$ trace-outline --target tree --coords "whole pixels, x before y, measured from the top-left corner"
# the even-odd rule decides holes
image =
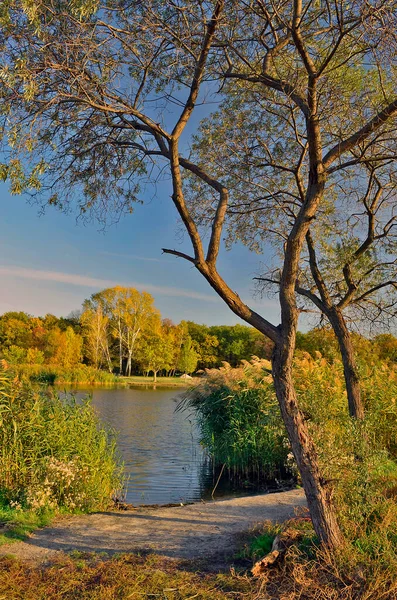
[[[195,349],[198,355],[198,365],[200,369],[209,368],[215,366],[219,361],[218,351],[219,341],[217,337],[211,333],[211,328],[205,325],[200,325],[188,320],[187,324],[188,328],[188,332],[195,344]]]
[[[109,316],[104,313],[104,309],[102,303],[93,298],[90,300],[86,300],[83,305],[83,311],[80,317],[80,321],[82,326],[87,356],[96,369],[101,368],[105,363],[110,373],[112,371],[112,363],[109,346],[110,336],[110,327]]]
[[[389,334],[380,334],[373,339],[373,344],[377,350],[377,354],[381,360],[388,360],[392,362],[397,362],[397,339],[393,335]]]
[[[15,345],[10,345],[9,347],[4,349],[2,353],[2,357],[8,362],[12,364],[23,364],[25,361],[26,363],[27,351],[25,348]]]
[[[293,385],[292,366],[299,311],[295,299],[306,236],[317,215],[331,204],[339,209],[333,195],[332,168],[350,162],[351,152],[358,152],[370,145],[396,121],[397,105],[393,62],[385,55],[394,46],[393,23],[396,5],[392,0],[344,3],[290,1],[225,2],[150,0],[144,3],[109,0],[94,6],[89,2],[52,4],[49,0],[37,6],[15,1],[4,20],[1,71],[4,123],[11,144],[8,163],[1,172],[10,179],[12,191],[39,188],[41,200],[65,209],[78,189],[80,213],[92,213],[103,220],[106,210],[129,210],[137,196],[137,180],[156,173],[153,161],[170,172],[172,199],[193,246],[190,254],[167,248],[163,250],[191,262],[235,314],[273,341],[272,373],[281,412],[301,476],[315,530],[322,541],[332,548],[343,542],[329,484],[322,478],[316,452]],[[229,233],[229,242],[238,237],[252,247],[265,236],[271,241],[274,232],[279,241],[279,300],[282,320],[277,327],[246,305],[219,274],[217,260],[223,234]],[[204,124],[191,155],[185,155],[187,126],[198,106],[212,94],[218,105],[217,113]],[[224,133],[232,122],[231,138]],[[209,240],[200,234],[207,228]],[[241,101],[250,110],[240,110]],[[269,132],[263,141],[259,132]],[[298,192],[291,193],[291,181]]]
[[[27,350],[26,357],[26,364],[42,365],[44,362],[44,356],[43,352],[36,348],[30,348]]]
[[[83,341],[82,337],[74,332],[73,328],[69,327],[63,332],[58,329],[53,331],[56,343],[56,350],[51,360],[53,364],[66,368],[71,368],[77,366],[81,361],[82,347]]]
[[[124,373],[123,364],[124,358],[126,363],[125,374],[130,377],[132,366],[132,357],[137,348],[139,340],[160,318],[159,313],[153,305],[154,300],[152,296],[146,292],[140,292],[136,289],[118,286],[106,289],[91,296],[90,304],[96,307],[95,311],[100,311],[102,326],[109,321],[110,331],[117,342],[119,350],[119,365],[120,373]],[[101,332],[103,346],[104,342],[104,332]]]
[[[397,288],[396,239],[395,228],[397,224],[394,209],[396,186],[396,174],[391,151],[382,159],[380,149],[388,144],[386,138],[393,133],[389,129],[360,151],[359,155],[353,152],[351,160],[334,167],[334,173],[338,173],[338,186],[343,196],[344,212],[327,211],[319,216],[317,224],[306,235],[308,270],[302,269],[300,279],[296,289],[298,293],[320,311],[320,315],[327,318],[336,336],[343,361],[350,415],[362,419],[364,412],[361,396],[359,375],[355,358],[354,346],[348,326],[349,320],[357,325],[361,321],[367,331],[380,325],[388,326],[397,313],[397,298],[395,292]],[[352,161],[356,172],[354,183],[348,181]],[[267,280],[277,284],[277,279]]]
[[[150,333],[146,334],[140,345],[137,356],[137,359],[143,370],[147,373],[153,372],[153,381],[157,382],[157,375],[160,370],[169,370],[172,365],[175,351],[173,342],[174,342],[172,333],[168,327],[164,327],[159,323],[157,327],[151,329]]]
[[[177,364],[177,368],[185,374],[191,374],[196,369],[198,360],[198,355],[196,351],[191,337],[187,334],[182,345]]]
[[[175,325],[171,324],[168,320],[163,320],[163,328],[172,341],[173,350],[171,363],[169,370],[169,375],[174,375],[178,367],[178,362],[181,351],[182,346],[185,339],[189,332],[188,327],[188,322],[182,320],[179,325]]]
[[[31,317],[23,312],[6,312],[0,318],[0,344],[2,348],[8,348],[12,346],[16,346],[27,349],[32,344]]]

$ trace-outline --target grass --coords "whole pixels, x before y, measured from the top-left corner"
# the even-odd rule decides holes
[[[240,368],[231,368],[226,362],[222,368],[207,370],[207,375],[195,388],[191,388],[180,405],[180,409],[193,411],[198,419],[201,435],[201,442],[213,458],[216,466],[225,466],[230,476],[234,479],[248,481],[255,484],[259,482],[272,482],[276,479],[280,480],[292,480],[295,473],[294,465],[289,464],[292,455],[270,378],[265,369],[270,367],[269,361],[256,359],[251,362],[245,361]]]
[[[31,567],[11,557],[0,559],[0,599],[15,600],[102,600],[209,600],[247,600],[254,597],[250,594],[253,590],[252,582],[247,577],[239,577],[231,573],[223,574],[196,573],[194,566],[169,560],[156,556],[122,555],[109,560],[93,555],[85,554],[75,555],[71,557],[63,556],[45,569]]]
[[[119,383],[123,384],[132,385],[155,385],[159,387],[172,387],[176,386],[181,387],[187,387],[192,380],[186,380],[179,377],[157,377],[156,383],[153,381],[153,377],[138,376],[124,377],[124,376],[119,378]]]
[[[64,385],[114,385],[118,386],[137,385],[156,385],[159,387],[186,387],[191,380],[186,380],[179,377],[158,377],[155,383],[152,376],[130,376],[132,377],[119,376],[112,373],[82,364],[80,364],[72,368],[66,368],[55,365],[28,365],[22,364],[13,366],[20,379],[35,383],[53,385],[57,386]]]
[[[10,506],[5,504],[0,504],[0,546],[27,539],[32,532],[39,528],[49,525],[54,517],[54,511],[48,509],[39,511],[29,510],[18,510],[10,508]]]
[[[91,511],[109,507],[112,503],[112,499],[122,486],[122,467],[118,463],[115,438],[112,432],[101,424],[89,401],[77,403],[72,396],[62,399],[54,392],[46,392],[34,389],[25,382],[20,381],[11,370],[3,368],[0,372],[0,505],[2,523],[14,522],[13,531],[33,527],[37,514],[38,522],[52,511]]]
[[[73,384],[82,385],[86,384],[91,385],[113,385],[119,383],[119,377],[106,371],[96,369],[86,365],[81,364],[72,368],[66,368],[55,365],[15,365],[16,372],[21,379],[29,381],[33,383],[56,385]]]

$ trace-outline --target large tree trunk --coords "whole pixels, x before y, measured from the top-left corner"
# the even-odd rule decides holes
[[[344,318],[341,312],[337,307],[332,307],[327,315],[338,341],[342,359],[347,393],[349,413],[351,417],[358,419],[364,419],[364,409],[361,397],[361,387],[357,367],[355,361],[354,352],[350,333],[348,329]]]
[[[315,531],[322,543],[332,550],[340,547],[344,540],[336,518],[336,511],[331,498],[331,490],[321,477],[316,450],[303,415],[299,409],[292,376],[292,363],[294,354],[298,315],[295,300],[295,282],[291,276],[292,283],[280,286],[280,304],[282,311],[282,321],[278,329],[274,328],[276,335],[267,329],[263,324],[260,316],[250,311],[249,318],[245,313],[245,307],[239,298],[225,284],[214,270],[203,271],[202,272],[212,286],[236,314],[247,321],[265,335],[271,334],[275,345],[272,360],[272,371],[276,393],[282,416],[301,477],[307,500],[308,506]]]
[[[343,536],[338,525],[335,509],[331,500],[331,492],[322,479],[320,473],[317,454],[303,415],[298,406],[296,394],[292,377],[292,362],[293,346],[288,348],[282,340],[275,345],[272,362],[273,376],[276,393],[284,422],[301,477],[314,529],[320,540],[329,548],[336,548],[343,543]]]

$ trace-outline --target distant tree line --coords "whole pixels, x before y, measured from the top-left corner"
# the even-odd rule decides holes
[[[162,318],[160,312],[154,305],[154,298],[148,292],[140,292],[133,288],[113,287],[94,294],[83,303],[82,310],[61,318],[48,314],[43,317],[34,317],[23,312],[8,312],[0,316],[0,356],[10,364],[53,365],[69,369],[84,364],[103,370],[128,376],[137,374],[170,375],[178,373],[189,373],[220,366],[224,361],[234,367],[254,356],[261,358],[270,358],[273,345],[270,340],[253,328],[240,324],[232,326],[223,325],[209,326],[189,321],[182,321],[176,325],[171,320]],[[397,338],[390,334],[381,334],[370,340],[357,334],[352,334],[355,351],[359,357],[397,362]],[[305,333],[297,333],[297,351],[305,351],[314,356],[317,351],[327,359],[332,361],[339,356],[337,339],[330,329],[318,328]]]
[[[160,312],[154,305],[154,298],[148,292],[140,292],[133,288],[113,287],[94,294],[83,303],[82,309],[64,318],[48,314],[43,317],[34,317],[23,312],[8,312],[0,316],[0,356],[11,364],[54,365],[68,369],[84,364],[100,369],[129,376],[133,374],[153,374],[155,379],[160,371],[164,376],[179,373],[189,374],[198,370],[221,365],[224,360],[236,367],[242,359],[249,359],[253,354],[267,358],[271,351],[271,342],[253,328],[243,325],[210,327],[189,321],[182,321],[176,325],[171,320],[162,318]]]

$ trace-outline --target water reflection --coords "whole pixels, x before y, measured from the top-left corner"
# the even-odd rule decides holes
[[[208,490],[212,489],[212,469],[198,441],[199,433],[194,420],[185,412],[175,412],[178,391],[161,389],[138,389],[122,388],[114,389],[96,388],[91,390],[79,390],[76,395],[80,397],[91,393],[93,397],[93,403],[102,419],[119,432],[118,444],[128,478],[127,502],[135,504],[159,504],[196,501],[208,494]]]

